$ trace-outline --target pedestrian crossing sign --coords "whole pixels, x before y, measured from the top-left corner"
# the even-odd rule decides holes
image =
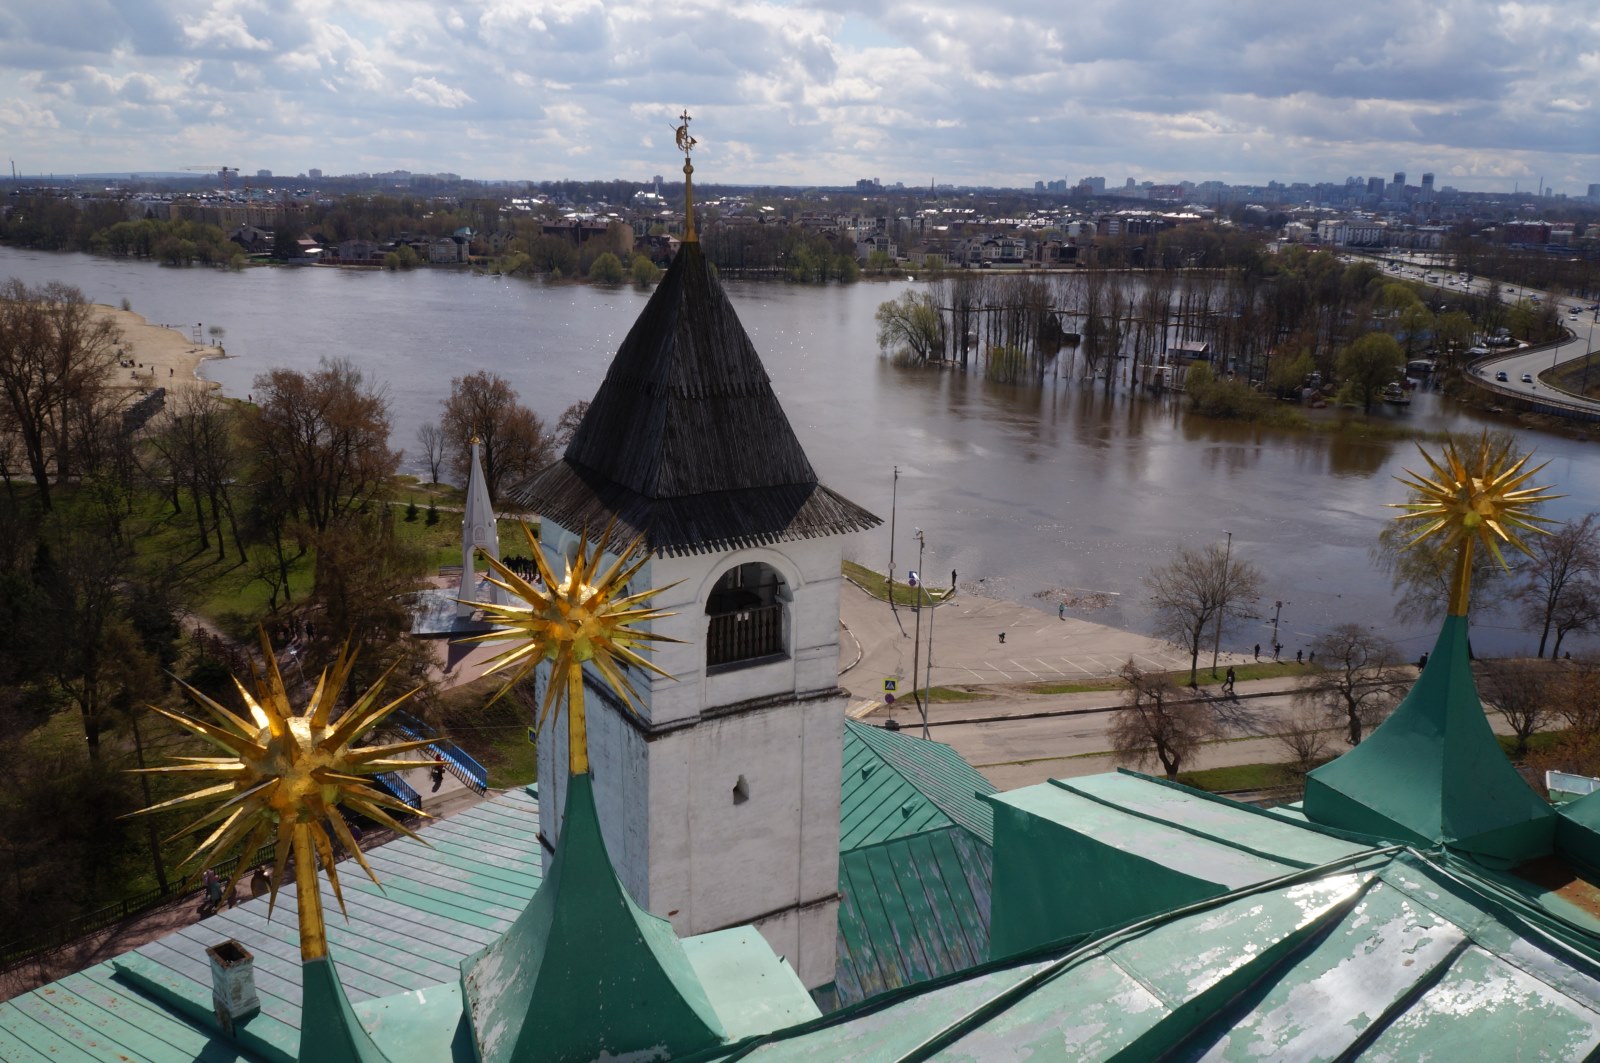
[[[883,691],[887,694],[892,694],[897,692],[897,679],[892,677],[886,677],[883,681]]]

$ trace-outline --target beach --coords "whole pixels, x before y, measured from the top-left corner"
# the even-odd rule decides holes
[[[197,343],[181,328],[151,323],[138,313],[96,303],[96,311],[102,319],[110,319],[120,332],[120,359],[127,365],[111,367],[112,385],[143,391],[156,387],[217,387],[215,383],[201,379],[198,375],[199,366],[206,357],[224,357],[223,347],[205,342]]]

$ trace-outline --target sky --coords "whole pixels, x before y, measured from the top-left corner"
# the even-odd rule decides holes
[[[1398,172],[1475,192],[1549,187],[1578,196],[1600,180],[1600,34],[1594,0],[1525,3],[1476,0],[1192,0],[1184,4],[1122,0],[914,0],[783,2],[729,0],[0,0],[0,140],[19,173],[151,172],[224,165],[276,173],[451,172],[478,179],[674,178],[681,163],[672,146],[676,114],[692,113],[697,181],[794,185],[851,183],[857,179],[1031,187],[1035,180],[1179,181],[1333,181]]]

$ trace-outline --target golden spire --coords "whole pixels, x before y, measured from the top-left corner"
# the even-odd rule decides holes
[[[693,167],[689,156],[697,142],[689,133],[689,123],[691,118],[686,109],[680,116],[680,124],[675,131],[675,138],[678,149],[684,153],[685,159],[683,170],[685,177],[685,228],[684,243],[698,243],[694,219],[692,181]]]
[[[427,740],[355,748],[351,746],[414,693],[414,689],[382,705],[378,701],[389,671],[335,720],[334,711],[357,656],[347,643],[330,673],[323,670],[304,714],[294,713],[270,643],[263,630],[261,638],[266,674],[253,671],[254,694],[234,679],[250,716],[247,721],[193,687],[183,684],[191,699],[218,722],[213,723],[150,706],[155,711],[222,750],[220,757],[178,757],[182,764],[141,770],[154,773],[185,773],[220,782],[134,813],[143,815],[222,799],[222,803],[173,836],[180,837],[214,823],[218,824],[183,863],[207,864],[239,845],[242,861],[227,889],[231,891],[249,860],[270,835],[276,838],[275,870],[271,880],[270,918],[290,853],[294,854],[302,960],[314,960],[327,954],[317,869],[319,860],[341,909],[345,908],[334,859],[333,839],[378,883],[337,806],[343,804],[383,826],[415,839],[416,835],[385,812],[385,808],[416,816],[423,813],[376,789],[365,775],[417,767],[418,761],[384,759],[431,743]]]
[[[585,532],[561,582],[556,580],[532,531],[525,523],[521,526],[538,571],[538,585],[523,579],[496,558],[484,555],[495,574],[488,580],[525,604],[468,603],[483,610],[483,619],[499,628],[458,641],[466,643],[520,638],[521,643],[493,657],[485,675],[516,666],[501,694],[545,660],[552,661],[552,671],[534,727],[541,727],[554,706],[564,700],[567,706],[569,769],[572,775],[588,773],[586,725],[583,691],[583,663],[591,662],[630,712],[637,714],[637,692],[618,663],[670,678],[670,674],[637,653],[634,647],[653,642],[681,641],[639,627],[671,615],[641,605],[667,587],[626,594],[627,584],[649,560],[649,551],[641,551],[642,537],[622,548],[609,570],[598,572],[610,539],[609,526],[591,552]]]
[[[1508,567],[1499,546],[1507,542],[1525,554],[1532,554],[1516,530],[1545,533],[1539,525],[1553,522],[1532,512],[1535,506],[1561,496],[1547,494],[1548,488],[1523,488],[1545,465],[1522,471],[1531,454],[1513,460],[1509,443],[1493,447],[1486,432],[1464,458],[1451,441],[1445,444],[1442,465],[1418,445],[1433,474],[1431,478],[1405,469],[1407,477],[1396,477],[1420,497],[1420,501],[1391,505],[1410,511],[1395,519],[1429,521],[1407,545],[1408,549],[1438,535],[1438,548],[1456,550],[1448,614],[1465,617],[1468,609],[1474,546],[1481,543],[1503,567]]]

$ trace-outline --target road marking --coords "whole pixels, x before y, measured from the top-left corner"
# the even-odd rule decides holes
[[[1027,673],[1037,679],[1039,675],[1018,661],[1012,658],[1009,662]]]

